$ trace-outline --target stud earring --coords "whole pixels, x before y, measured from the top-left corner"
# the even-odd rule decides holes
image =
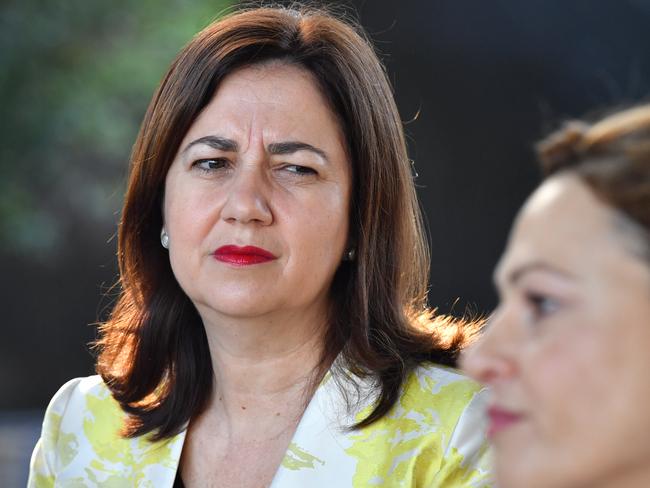
[[[355,259],[356,253],[355,249],[353,248],[349,248],[345,254],[344,260],[347,261],[352,261]]]
[[[160,239],[162,247],[166,249],[169,249],[169,237],[164,228],[164,226],[162,230],[161,229]]]

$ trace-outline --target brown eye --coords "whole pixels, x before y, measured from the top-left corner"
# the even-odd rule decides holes
[[[311,168],[306,166],[296,165],[287,165],[282,168],[291,173],[302,176],[313,175],[318,174],[315,170]]]
[[[192,167],[197,168],[205,172],[209,172],[222,169],[227,168],[229,164],[228,160],[223,158],[212,158],[208,159],[200,159],[192,163]]]

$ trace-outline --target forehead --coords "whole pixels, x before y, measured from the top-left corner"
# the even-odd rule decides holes
[[[337,116],[332,110],[317,81],[312,73],[305,68],[283,61],[273,60],[258,64],[241,67],[224,77],[212,98],[194,122],[185,137],[185,141],[207,133],[219,132],[219,135],[244,137],[250,133],[262,133],[265,139],[274,139],[278,137],[287,137],[310,140],[304,141],[324,145],[341,143],[343,134]]]
[[[261,85],[270,85],[279,94],[286,92],[297,94],[304,92],[314,95],[320,94],[319,86],[312,73],[302,66],[286,61],[273,59],[266,61],[242,66],[235,69],[224,77],[218,86],[214,99],[218,98],[220,92],[235,90],[242,91],[255,90]],[[290,90],[284,87],[288,85],[292,86]],[[255,101],[259,100],[256,96]]]
[[[625,240],[628,236],[622,237],[616,226],[617,213],[599,199],[579,177],[569,174],[559,174],[548,179],[532,194],[520,212],[515,222],[505,254],[498,268],[498,274],[531,262],[543,262],[577,275],[593,272],[619,260],[632,258],[626,249]]]
[[[317,81],[312,73],[303,67],[283,61],[271,60],[262,63],[241,67],[226,75],[219,85],[212,99],[205,110],[227,110],[231,107],[237,113],[241,110],[255,109],[281,113],[290,109],[294,114],[309,117],[310,113],[316,112],[318,116],[331,115],[329,105]],[[300,111],[304,109],[309,110],[306,114]]]

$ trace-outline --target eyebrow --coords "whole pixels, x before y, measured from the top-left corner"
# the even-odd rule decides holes
[[[207,145],[215,149],[230,152],[234,152],[238,150],[238,146],[237,142],[231,139],[226,138],[212,135],[208,136],[205,136],[195,140],[190,143],[184,148],[182,152],[185,153],[192,147],[196,145],[202,144]]]
[[[296,141],[288,141],[286,142],[272,143],[268,145],[268,150],[270,154],[277,155],[289,154],[304,150],[312,152],[319,156],[326,161],[329,162],[327,155],[323,150],[304,142]]]
[[[544,271],[563,276],[564,278],[575,279],[575,277],[569,272],[542,261],[534,261],[518,267],[509,272],[505,277],[505,282],[511,284],[516,284],[526,274],[535,271]],[[493,280],[498,287],[499,280],[499,276],[497,273],[493,279]]]
[[[291,154],[300,151],[306,150],[314,153],[329,163],[329,159],[325,151],[310,144],[298,141],[287,141],[285,142],[272,143],[267,146],[268,152],[273,155],[280,155]],[[207,145],[215,149],[230,152],[236,152],[239,147],[236,141],[227,138],[211,135],[202,137],[191,142],[181,152],[186,153],[192,147],[201,144]]]

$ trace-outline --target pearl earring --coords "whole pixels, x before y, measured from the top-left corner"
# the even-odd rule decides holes
[[[160,239],[162,247],[166,249],[169,249],[169,237],[164,228],[164,226],[162,230],[161,229]]]

